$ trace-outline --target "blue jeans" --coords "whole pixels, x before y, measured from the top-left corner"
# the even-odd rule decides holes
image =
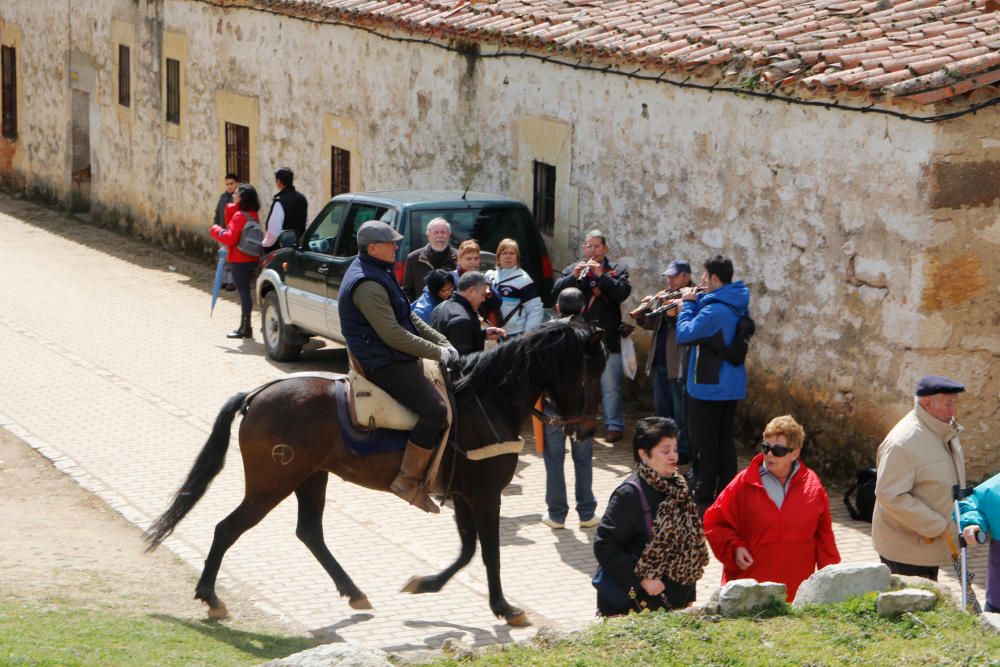
[[[545,496],[549,517],[560,523],[564,523],[568,514],[568,505],[564,467],[566,449],[564,428],[546,424],[544,428],[544,443],[543,456],[546,473],[546,489]],[[581,442],[571,440],[571,454],[574,466],[576,510],[581,521],[589,520],[594,516],[597,502],[592,490],[592,459],[593,441],[589,438]],[[554,414],[546,409],[547,416]]]
[[[621,353],[609,353],[604,371],[601,377],[601,388],[605,428],[609,431],[624,431],[624,425],[621,394],[623,371]]]
[[[668,379],[666,366],[654,366],[652,377],[655,415],[659,417],[668,417],[674,420],[680,431],[678,442],[678,453],[682,456],[690,454],[688,435],[685,426],[685,379]]]

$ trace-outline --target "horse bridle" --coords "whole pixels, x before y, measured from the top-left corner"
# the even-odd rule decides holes
[[[570,417],[563,417],[556,415],[547,415],[542,411],[538,410],[533,403],[530,408],[531,415],[548,425],[558,427],[562,427],[571,424],[576,424],[584,421],[586,415],[581,415]],[[588,374],[585,372],[581,374],[581,383],[584,395],[586,395],[587,377]],[[584,355],[585,367],[587,361],[592,355],[585,353]]]

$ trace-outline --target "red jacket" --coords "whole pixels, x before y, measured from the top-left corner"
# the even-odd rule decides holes
[[[256,211],[236,211],[230,215],[229,204],[226,212],[227,220],[227,226],[225,230],[214,224],[210,231],[212,237],[227,247],[227,262],[232,263],[240,263],[257,262],[260,258],[242,253],[237,247],[243,228],[246,223],[248,213],[254,220],[259,222]]]
[[[800,584],[817,569],[841,562],[833,533],[828,497],[818,477],[799,460],[799,468],[792,480],[780,510],[768,495],[761,479],[759,469],[763,462],[763,454],[759,454],[727,486],[704,515],[704,532],[713,552],[723,566],[723,582],[743,578],[782,583],[787,586],[787,601],[792,601]],[[739,570],[734,559],[734,552],[739,547],[747,548],[754,562],[745,570]]]

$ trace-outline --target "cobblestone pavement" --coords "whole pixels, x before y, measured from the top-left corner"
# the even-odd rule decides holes
[[[230,341],[223,335],[238,322],[238,305],[231,295],[220,301],[209,319],[209,283],[212,269],[88,226],[64,214],[0,195],[0,235],[5,245],[5,276],[0,285],[0,344],[5,356],[0,380],[0,425],[22,438],[131,521],[144,528],[166,507],[207,437],[214,417],[227,397],[292,370],[344,371],[346,355],[331,344],[319,349],[313,343],[298,364],[276,364],[265,359],[259,333],[253,341]],[[228,552],[219,582],[249,594],[259,606],[326,640],[354,640],[393,651],[432,649],[451,636],[475,646],[524,638],[544,624],[567,630],[587,624],[594,615],[592,532],[577,528],[572,514],[566,530],[553,531],[538,522],[544,510],[544,465],[530,442],[503,500],[501,532],[504,591],[511,602],[528,610],[535,627],[515,630],[492,616],[487,604],[485,572],[478,558],[438,594],[414,596],[397,592],[409,575],[435,572],[456,557],[459,543],[449,509],[428,517],[389,495],[361,489],[331,477],[324,525],[330,549],[374,604],[372,613],[356,613],[339,597],[326,574],[294,536],[296,503],[287,500]],[[238,444],[233,440],[226,467],[201,502],[165,544],[199,571],[217,523],[238,504],[243,488]],[[599,443],[595,446],[594,487],[601,505],[632,466],[628,446]],[[831,490],[838,543],[845,562],[873,560],[867,525],[846,518],[838,488]],[[707,596],[720,579],[720,566],[713,560],[699,587],[699,597]],[[985,550],[979,549],[972,563],[980,584],[985,580]]]

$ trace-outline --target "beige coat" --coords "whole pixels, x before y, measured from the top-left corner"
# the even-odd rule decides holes
[[[951,562],[950,550],[942,534],[952,522],[953,502],[952,487],[956,484],[965,485],[964,459],[958,436],[959,427],[939,421],[924,410],[918,403],[915,408],[896,424],[877,449],[877,464],[876,501],[872,526],[872,537],[875,549],[884,558],[901,563],[922,566],[946,565]]]

